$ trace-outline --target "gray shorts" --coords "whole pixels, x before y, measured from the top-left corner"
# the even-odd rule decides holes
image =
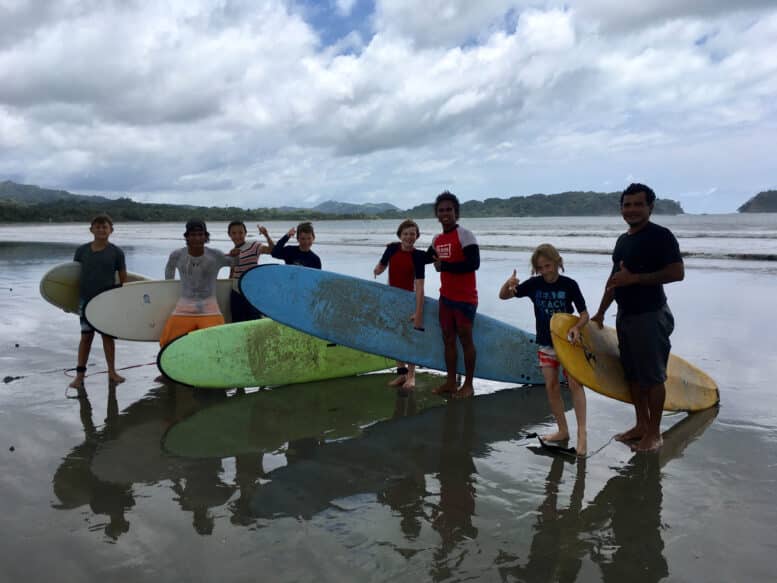
[[[627,381],[636,382],[642,387],[648,387],[665,382],[667,377],[666,372],[671,346],[669,338],[674,328],[674,318],[667,304],[655,311],[636,314],[624,314],[619,311],[616,320],[616,324],[620,353],[620,358]]]

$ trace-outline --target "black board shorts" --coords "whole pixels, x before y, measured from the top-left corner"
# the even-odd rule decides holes
[[[230,293],[231,319],[233,323],[259,319],[263,317],[263,313],[253,306],[240,292],[233,289]]]
[[[619,311],[616,318],[616,325],[620,354],[620,360],[623,367],[626,380],[630,382],[637,382],[640,387],[650,387],[664,382],[667,377],[666,370],[671,349],[670,336],[674,328],[674,317],[667,304],[657,310],[636,314],[627,314]]]

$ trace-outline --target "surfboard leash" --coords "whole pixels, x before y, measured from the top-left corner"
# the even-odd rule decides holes
[[[615,434],[606,442],[594,451],[583,456],[578,455],[575,447],[565,447],[545,440],[538,434],[534,432],[524,434],[523,439],[532,439],[536,438],[540,444],[540,449],[549,453],[550,454],[556,454],[577,459],[589,459],[596,455],[612,443],[616,436]]]
[[[76,371],[77,367],[62,369],[55,369],[43,371],[37,371],[23,375],[18,376],[12,375],[7,375],[0,380],[6,384],[32,376],[62,373],[70,378],[74,378],[76,375],[70,374]],[[118,371],[141,367],[143,366],[156,365],[156,361],[152,362],[126,366],[116,369]],[[85,378],[91,376],[99,374],[106,374],[108,370],[104,370],[85,375]]]
[[[152,361],[154,362],[143,363],[125,366],[116,369],[117,372],[120,371],[152,365],[157,365],[156,361]],[[78,367],[71,368],[65,369],[61,372],[72,379],[76,375],[68,374],[77,370]],[[105,370],[99,371],[84,375],[84,379],[95,375],[103,374],[107,374],[109,370]],[[47,371],[50,372],[57,372],[62,369],[58,369],[55,371]],[[39,374],[47,374],[45,373],[36,373]]]

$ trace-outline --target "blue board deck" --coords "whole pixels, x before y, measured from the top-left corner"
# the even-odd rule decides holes
[[[325,271],[290,265],[267,264],[258,266],[245,273],[239,282],[242,292],[253,305],[274,320],[296,329],[337,344],[438,370],[445,370],[444,350],[438,318],[438,301],[426,297],[424,308],[424,331],[415,330],[409,318],[415,308],[415,293],[376,282]],[[525,384],[543,384],[543,380],[537,361],[535,335],[487,316],[478,313],[473,330],[477,354],[475,376],[484,379]],[[463,357],[459,347],[458,368],[463,375]]]

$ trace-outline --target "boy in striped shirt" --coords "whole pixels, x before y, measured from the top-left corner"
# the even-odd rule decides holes
[[[267,244],[262,244],[258,241],[246,241],[247,229],[243,221],[232,221],[228,226],[228,234],[235,246],[227,255],[237,258],[235,264],[229,273],[233,283],[230,300],[232,323],[257,319],[262,317],[262,313],[246,300],[239,290],[238,281],[242,274],[257,265],[261,254],[270,254],[274,248],[274,244],[265,226],[257,225],[259,233],[265,237]]]

